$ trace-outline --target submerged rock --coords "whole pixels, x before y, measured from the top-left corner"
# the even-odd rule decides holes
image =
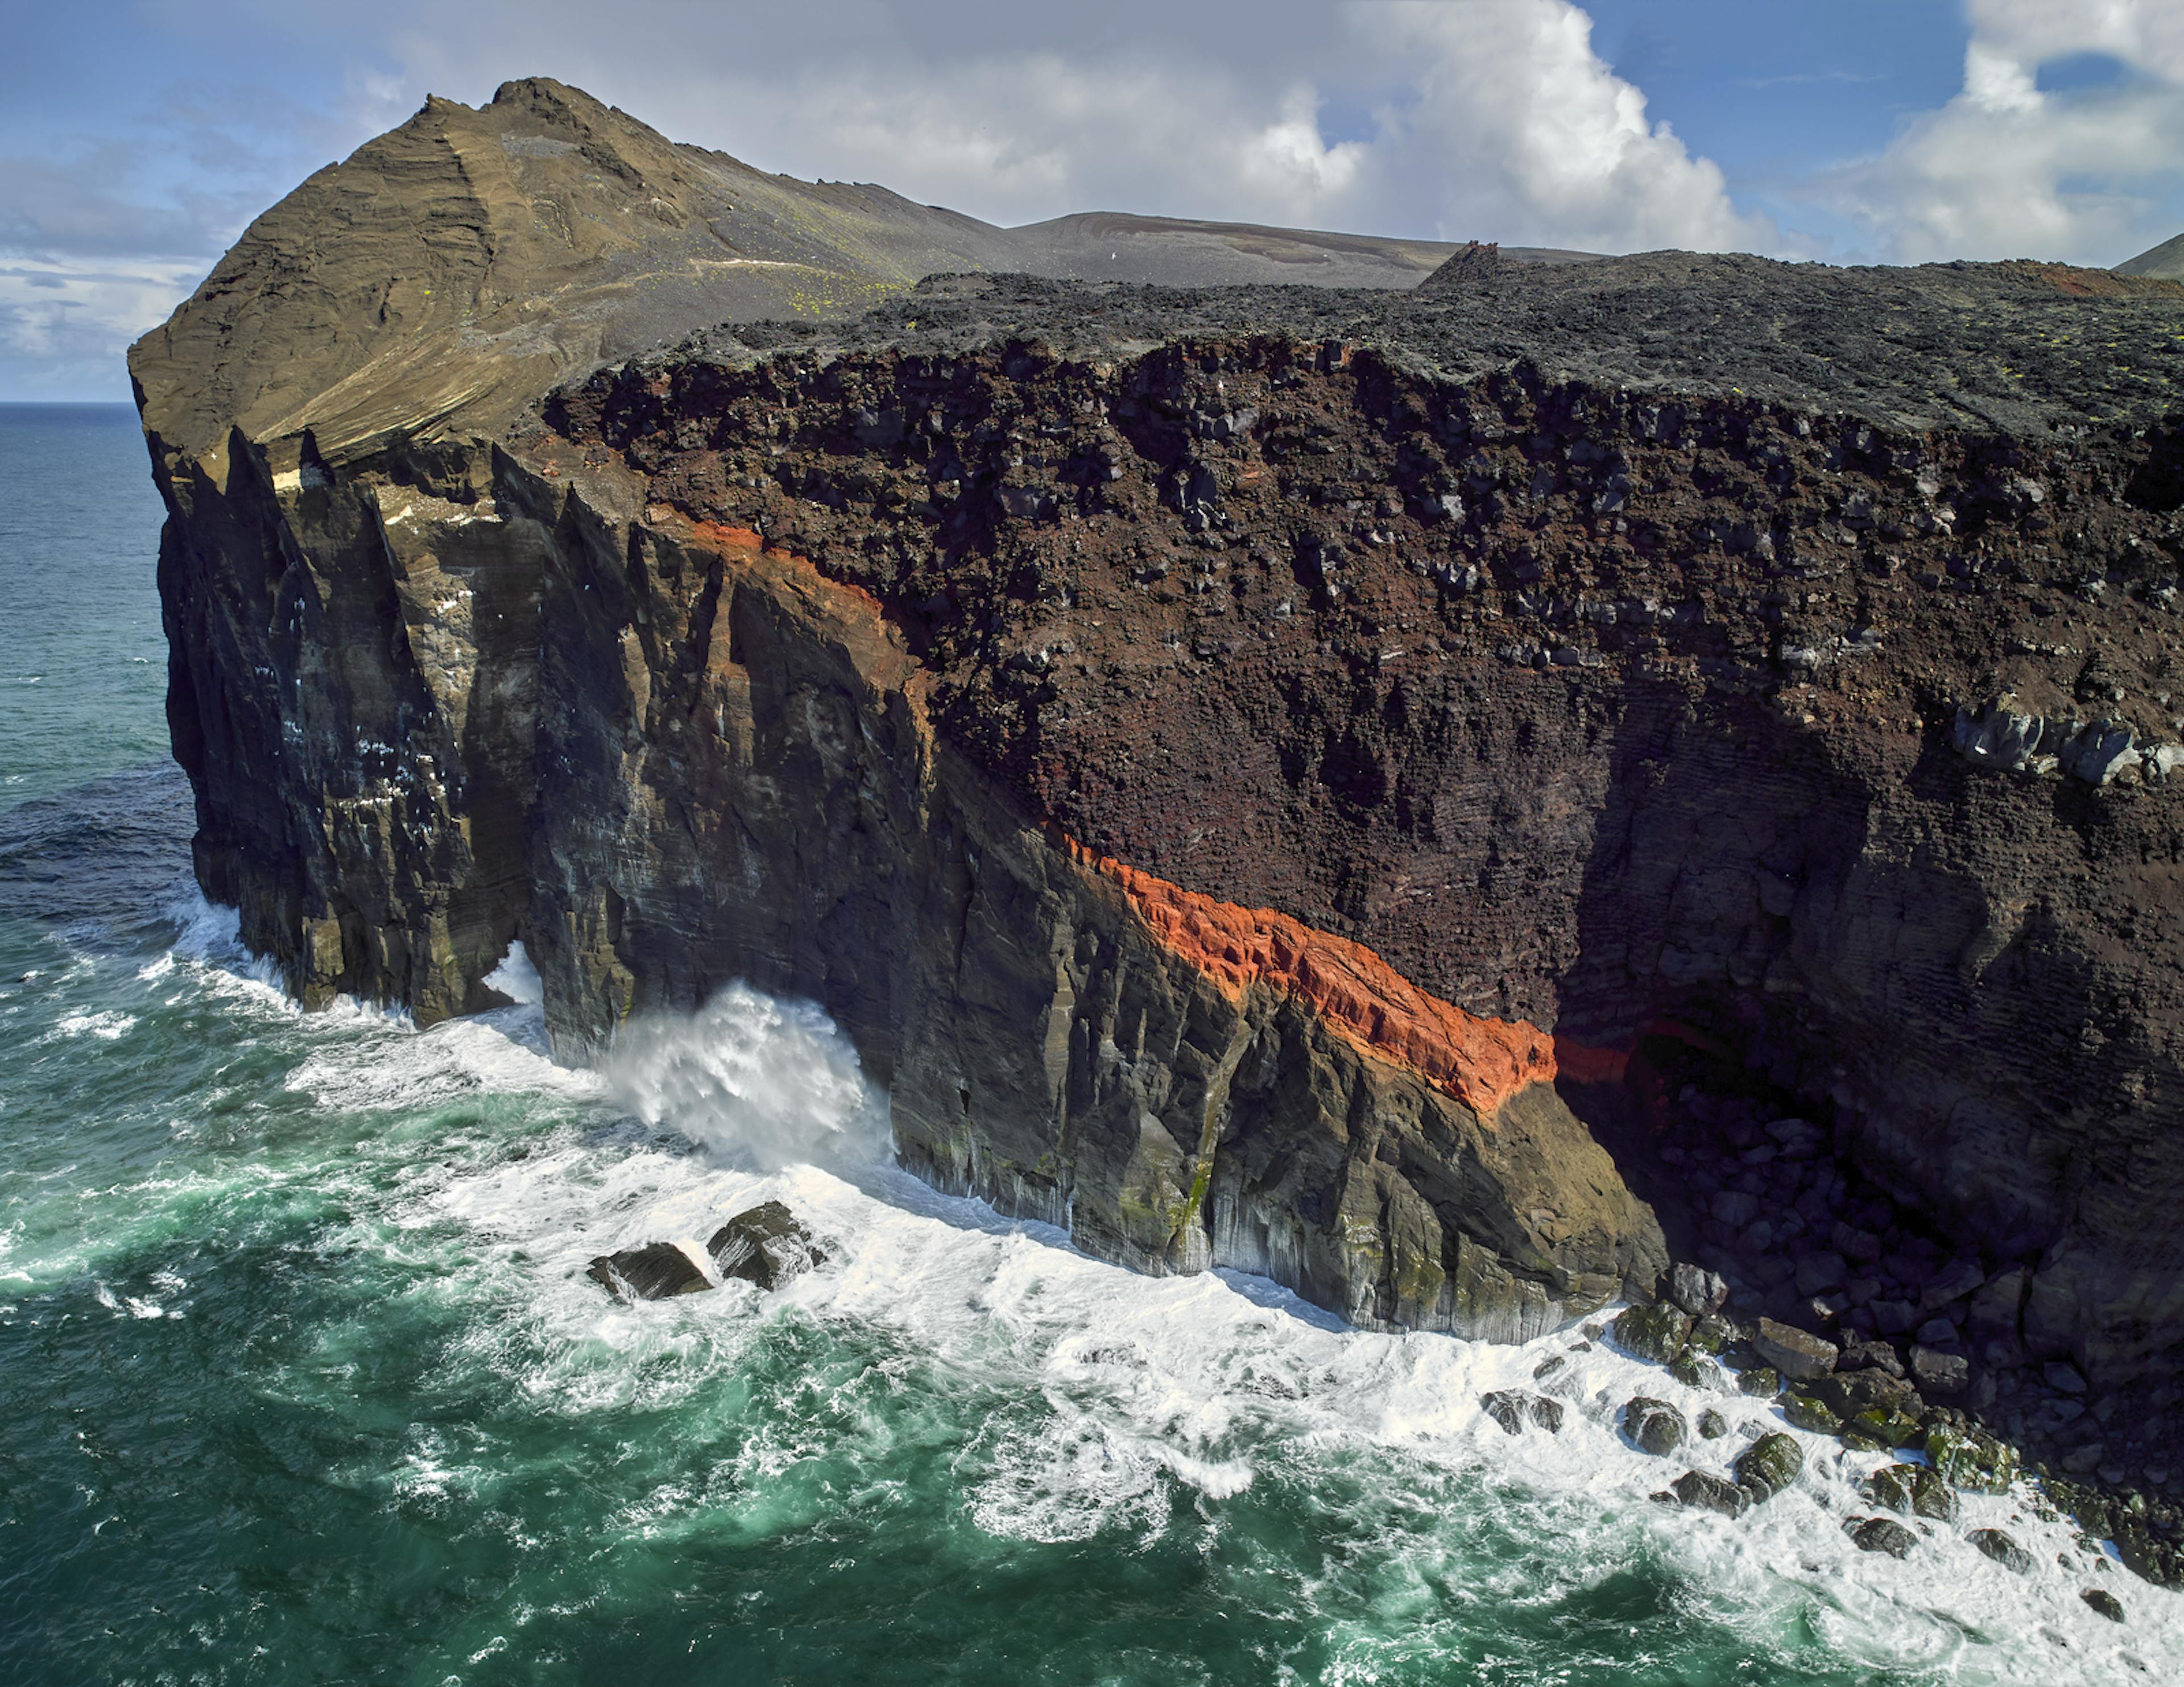
[[[2029,1574],[2035,1564],[2032,1555],[2005,1532],[1997,1528],[1988,1528],[1973,1530],[1966,1537],[1969,1543],[1991,1559],[2019,1574]]]
[[[1688,1437],[1688,1425],[1683,1413],[1670,1403],[1640,1395],[1628,1402],[1624,1411],[1624,1427],[1630,1439],[1644,1451],[1663,1457],[1682,1445]]]
[[[2113,1622],[2121,1623],[2126,1620],[2123,1607],[2115,1596],[2106,1590],[2095,1588],[2084,1590],[2081,1595],[2083,1601],[2095,1612]]]
[[[706,1246],[723,1278],[740,1278],[769,1291],[797,1274],[824,1262],[825,1254],[815,1245],[808,1229],[778,1200],[770,1200],[730,1218],[710,1239]]]
[[[585,1274],[623,1300],[655,1300],[710,1290],[715,1286],[686,1248],[673,1242],[658,1242],[593,1258]]]
[[[1481,1406],[1509,1435],[1519,1434],[1528,1423],[1552,1434],[1559,1434],[1565,1410],[1560,1402],[1539,1395],[1515,1390],[1497,1390],[1481,1396]]]
[[[1725,1437],[1729,1431],[1728,1423],[1719,1411],[1709,1408],[1702,1411],[1697,1421],[1697,1430],[1702,1439],[1718,1439]]]
[[[1731,1468],[1737,1484],[1752,1494],[1755,1503],[1764,1502],[1792,1484],[1802,1473],[1804,1459],[1802,1450],[1794,1438],[1780,1431],[1763,1435],[1738,1456]]]

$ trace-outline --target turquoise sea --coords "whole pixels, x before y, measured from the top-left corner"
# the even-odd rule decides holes
[[[1841,1528],[1871,1460],[1809,1438],[1806,1480],[1739,1523],[1648,1500],[1691,1462],[1719,1468],[1763,1409],[1717,1399],[1739,1429],[1670,1462],[1620,1440],[1613,1411],[1641,1390],[1699,1411],[1708,1400],[1572,1333],[1520,1350],[1352,1332],[1252,1278],[1141,1279],[1078,1256],[1059,1233],[934,1194],[886,1165],[885,1104],[813,1011],[733,989],[701,1014],[647,1025],[605,1072],[555,1066],[530,1007],[422,1032],[368,1004],[306,1016],[290,1005],[189,882],[190,793],[165,757],[164,646],[153,576],[159,509],[125,409],[0,409],[0,1683],[1974,1683],[2184,1680],[2180,1601],[2106,1567],[2018,1496],[1967,1500],[1965,1527],[1998,1523],[2036,1551],[2036,1573],[2017,1578],[1937,1525],[1904,1562],[1856,1551]],[[689,1235],[766,1196],[784,1199],[827,1240],[829,1263],[772,1296],[739,1284],[663,1304],[616,1306],[582,1272],[595,1252]],[[1563,1430],[1508,1436],[1479,1406],[1482,1390],[1513,1385],[1562,1395]],[[2125,1601],[2121,1629],[2077,1598],[2095,1584]]]

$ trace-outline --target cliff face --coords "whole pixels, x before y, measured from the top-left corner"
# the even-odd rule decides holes
[[[2184,471],[2168,388],[2178,290],[2024,265],[1867,275],[1666,255],[1577,266],[1476,265],[1427,298],[932,282],[847,329],[748,329],[583,377],[611,342],[574,334],[616,258],[573,248],[552,288],[526,292],[498,235],[449,322],[387,317],[321,371],[332,397],[284,388],[270,360],[298,292],[284,266],[360,277],[385,259],[327,196],[287,207],[134,361],[170,519],[163,550],[176,750],[199,794],[198,874],[311,1001],[348,990],[440,1017],[490,1000],[482,979],[518,936],[540,966],[557,1044],[593,1051],[634,1011],[695,1003],[735,977],[824,1004],[889,1090],[905,1162],[1145,1270],[1257,1269],[1360,1322],[1522,1337],[1658,1279],[1663,1232],[1583,1120],[1628,1115],[1624,1079],[1691,1055],[1766,1078],[1994,1294],[1997,1370],[2068,1352],[2110,1383],[2173,1372],[2184,1306],[2179,1052],[2184,811],[2170,671]],[[1649,1184],[1695,1241],[1733,1257],[1751,1239],[1706,1192]],[[476,350],[465,310],[535,318],[537,366]],[[510,134],[570,139],[580,122],[510,99]],[[523,203],[604,188],[581,170]]]

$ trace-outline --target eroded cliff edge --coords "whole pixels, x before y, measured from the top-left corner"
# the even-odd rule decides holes
[[[2067,1351],[2109,1383],[2173,1373],[2179,1333],[2176,791],[2169,667],[2184,476],[2168,383],[2181,312],[2174,293],[2031,266],[1854,274],[1671,255],[1485,278],[1425,298],[933,282],[847,329],[746,329],[588,376],[614,346],[556,326],[602,309],[583,253],[506,348],[464,314],[513,308],[499,235],[462,246],[471,302],[415,333],[394,309],[332,376],[343,398],[205,398],[198,364],[262,397],[276,347],[242,332],[321,258],[244,248],[135,360],[163,493],[176,746],[199,795],[198,875],[311,999],[347,989],[438,1016],[484,1004],[483,976],[519,935],[542,967],[556,1039],[581,1051],[644,1008],[691,1005],[735,976],[824,1003],[891,1093],[904,1156],[937,1182],[1068,1224],[1089,1248],[1148,1269],[1257,1268],[1360,1321],[1521,1336],[1654,1281],[1662,1233],[1577,1114],[1612,1114],[1630,1065],[1663,1042],[1764,1072],[1988,1287],[2012,1285],[1981,1365],[1997,1376]],[[513,214],[628,180],[613,170],[525,181],[599,149],[606,115],[512,110]],[[1737,1245],[1711,1192],[1687,1191],[1696,1246]],[[1827,1234],[1825,1204],[1783,1228]],[[291,213],[322,244],[327,209]]]

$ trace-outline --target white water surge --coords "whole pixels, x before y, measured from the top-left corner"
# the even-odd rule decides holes
[[[1757,1426],[1786,1427],[1763,1402],[1699,1392],[1569,1332],[1519,1348],[1352,1331],[1268,1283],[1228,1273],[1153,1280],[1081,1256],[1050,1227],[1004,1222],[981,1203],[941,1196],[880,1162],[886,1109],[822,1014],[735,986],[701,1012],[635,1026],[609,1067],[609,1093],[647,1125],[674,1127],[702,1152],[638,1127],[565,1127],[521,1161],[421,1174],[399,1223],[423,1227],[457,1219],[471,1233],[483,1287],[536,1326],[545,1357],[505,1378],[543,1408],[576,1414],[643,1393],[696,1404],[726,1379],[765,1320],[868,1326],[928,1361],[1039,1399],[1045,1407],[991,1428],[968,1500],[978,1525],[996,1536],[1042,1541],[1159,1536],[1178,1505],[1214,1511],[1262,1479],[1328,1484],[1331,1528],[1411,1536],[1417,1601],[1525,1600],[1549,1590],[1518,1577],[1498,1587],[1454,1584],[1472,1522],[1421,1514],[1418,1498],[1462,1474],[1483,1478],[1484,1503],[1546,1550],[1524,1573],[1582,1583],[1643,1558],[1668,1567],[1716,1617],[1762,1640],[1812,1632],[1847,1662],[1975,1682],[2184,1679],[2184,1603],[2077,1545],[2069,1523],[2039,1521],[2030,1494],[1964,1497],[1961,1527],[1930,1526],[1907,1562],[1857,1551],[1842,1531],[1861,1478],[1886,1461],[1803,1433],[1807,1472],[1795,1489],[1736,1522],[1648,1499],[1688,1466],[1723,1470]],[[295,1078],[332,1105],[420,1108],[458,1084],[598,1095],[598,1079],[556,1069],[539,1056],[535,1010],[520,1009],[427,1032],[332,1025]],[[615,1305],[581,1275],[593,1255],[655,1239],[701,1235],[732,1213],[767,1197],[787,1201],[835,1257],[771,1297],[742,1285],[661,1304]],[[1676,1402],[1692,1422],[1712,1406],[1739,1428],[1663,1461],[1634,1450],[1615,1428],[1616,1409],[1638,1392]],[[1570,1406],[1562,1433],[1509,1435],[1479,1407],[1481,1393],[1513,1387],[1553,1394]],[[1964,1544],[1964,1530],[2004,1527],[2036,1557],[2031,1576],[2015,1575]],[[650,1531],[696,1526],[701,1497],[658,1495],[644,1524]],[[2120,1630],[2080,1600],[2094,1585],[2118,1595],[2130,1618]],[[476,1361],[494,1366],[511,1346],[482,1329]],[[749,1450],[758,1464],[800,1456],[781,1445]],[[1567,1363],[1544,1384],[1533,1372],[1554,1354]]]
[[[287,1178],[330,1205],[320,1254],[430,1270],[426,1293],[461,1302],[460,1331],[437,1362],[455,1386],[519,1400],[531,1415],[570,1423],[629,1407],[669,1408],[694,1430],[749,1389],[755,1356],[815,1340],[832,1356],[787,1383],[797,1408],[735,1423],[715,1474],[660,1482],[615,1512],[613,1531],[645,1543],[823,1527],[834,1499],[796,1478],[820,1461],[859,1471],[858,1506],[881,1506],[905,1447],[954,1443],[959,1512],[996,1545],[1085,1542],[1127,1556],[1189,1529],[1239,1540],[1276,1499],[1310,1517],[1315,1549],[1240,1584],[1235,1596],[1319,1615],[1342,1680],[1373,1680],[1399,1634],[1429,1660],[1436,1638],[1644,1569],[1674,1584],[1677,1602],[1802,1679],[1816,1654],[1856,1671],[1973,1684],[2184,1680],[2184,1605],[2035,1515],[2031,1495],[1965,1497],[1960,1526],[1929,1525],[1907,1561],[1857,1551],[1843,1532],[1861,1478],[1885,1461],[1800,1432],[1808,1467],[1795,1489],[1736,1522],[1649,1500],[1688,1467],[1723,1470],[1758,1427],[1785,1427],[1769,1405],[1696,1391],[1569,1331],[1519,1349],[1352,1330],[1268,1283],[1229,1272],[1153,1280],[1082,1256],[1052,1228],[1004,1221],[979,1202],[941,1196],[885,1163],[885,1106],[823,1015],[738,986],[700,1011],[633,1026],[604,1074],[568,1071],[546,1058],[538,1008],[526,1004],[419,1033],[404,1017],[359,1008],[302,1015],[234,948],[232,917],[194,909],[168,962],[136,969],[102,1012],[154,1014],[187,998],[219,1002],[235,1039],[293,1038],[287,1092],[324,1113],[381,1119],[348,1149],[292,1171],[246,1155],[223,1174],[257,1186]],[[772,1295],[742,1283],[660,1303],[616,1304],[582,1274],[593,1255],[652,1241],[702,1237],[738,1210],[777,1197],[810,1224],[830,1259]],[[366,1457],[340,1480],[387,1486],[388,1504],[437,1516],[487,1507],[504,1478],[484,1438],[417,1424],[391,1473]],[[1727,1417],[1732,1434],[1656,1460],[1623,1440],[1616,1411],[1640,1392]],[[222,1211],[220,1188],[166,1172],[108,1192],[135,1211]],[[1501,1388],[1550,1393],[1567,1403],[1562,1433],[1507,1435],[1479,1402]],[[74,1269],[107,1277],[98,1239],[0,1256],[14,1292]],[[109,1317],[194,1317],[180,1278],[148,1300],[135,1286],[101,1294]],[[2031,1576],[2014,1575],[1964,1543],[1965,1530],[2005,1528],[2036,1559]],[[320,1339],[330,1375],[363,1362],[374,1332],[362,1322]],[[2129,1618],[2120,1629],[2081,1602],[2087,1587],[2114,1592]],[[1634,1624],[1630,1661],[1680,1679]],[[934,1400],[971,1403],[944,1423]]]

